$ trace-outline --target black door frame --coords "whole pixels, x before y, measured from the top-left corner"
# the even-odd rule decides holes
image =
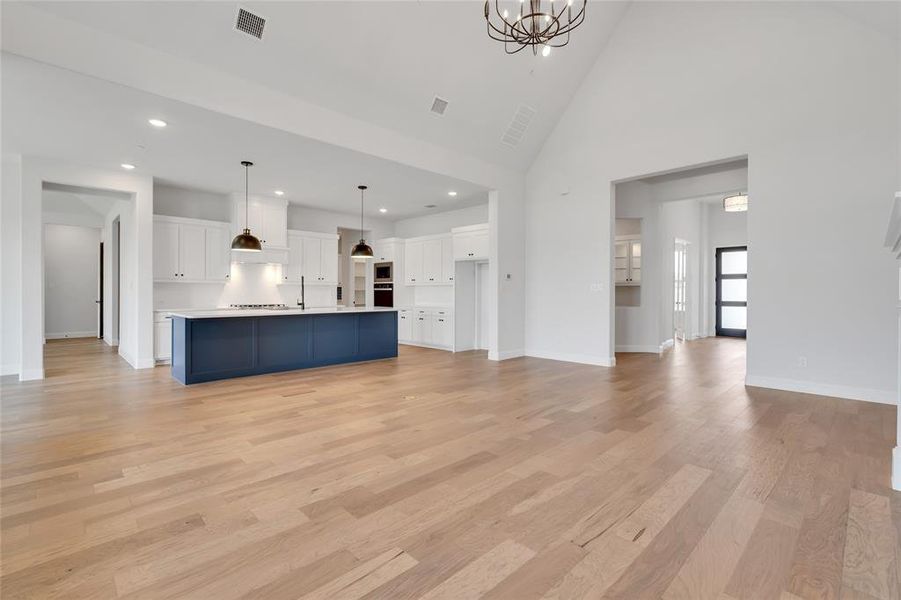
[[[103,312],[104,294],[104,243],[100,241],[99,254],[99,300],[97,300],[99,317],[98,339],[103,339],[104,335],[104,328],[103,330],[104,318]]]
[[[743,274],[721,274],[722,262],[722,255],[724,252],[747,251],[747,246],[730,246],[716,249],[716,317],[716,335],[721,336],[746,338],[747,333],[747,329],[739,329],[723,328],[721,322],[721,308],[730,306],[739,307],[747,307],[747,301],[725,301],[721,300],[722,294],[721,280],[726,279],[747,279],[747,271]]]

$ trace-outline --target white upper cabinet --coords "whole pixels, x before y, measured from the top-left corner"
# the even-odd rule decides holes
[[[453,246],[454,260],[460,261],[473,260],[487,260],[489,257],[489,233],[487,223],[478,225],[456,228],[452,230],[453,238]]]
[[[335,238],[324,239],[321,241],[320,276],[322,277],[321,281],[324,283],[337,285],[338,281],[338,240],[336,236]]]
[[[283,283],[299,283],[302,275],[306,284],[338,285],[338,234],[328,234],[308,232],[293,231],[287,234],[288,256],[287,262],[283,268]]]
[[[418,285],[423,282],[423,241],[408,241],[405,246],[405,267],[404,280],[407,285]]]
[[[293,234],[288,234],[288,262],[283,267],[283,280],[286,282],[299,282],[303,273],[304,264],[303,260],[304,254],[304,238],[299,235]]]
[[[154,279],[175,281],[179,279],[179,227],[178,223],[163,221],[155,219],[154,224],[153,265]]]
[[[452,241],[449,234],[408,239],[404,247],[404,281],[406,285],[441,285],[452,284],[454,275],[452,249]]]
[[[283,249],[287,247],[287,201],[280,199],[269,198],[251,197],[246,205],[246,225],[261,242],[264,248],[272,248]],[[233,194],[233,229],[236,234],[241,233],[245,227],[245,199],[243,195]]]
[[[303,240],[303,263],[302,274],[307,282],[316,282],[321,280],[321,258],[322,254],[321,239],[304,237]]]
[[[374,253],[373,262],[379,263],[382,262],[396,262],[399,257],[399,247],[403,242],[394,237],[382,240],[378,240],[374,243],[373,248]]]
[[[205,226],[205,279],[209,281],[219,281],[224,282],[229,280],[231,264],[230,257],[230,247],[231,241],[229,227],[224,224],[220,226]]]
[[[446,237],[441,240],[442,244],[442,262],[441,281],[444,283],[453,283],[454,279],[455,264],[454,259],[453,241],[452,237]]]
[[[619,286],[640,286],[642,265],[641,252],[641,241],[639,236],[617,236],[614,243],[614,276],[615,284]]]
[[[230,269],[230,248],[229,225],[225,223],[175,217],[154,216],[154,244],[153,248],[154,268],[154,277],[155,281],[202,282],[224,282],[229,279]]]
[[[179,255],[180,275],[183,279],[195,281],[205,279],[205,255],[206,251],[205,236],[205,227],[201,225],[185,224],[179,224]]]
[[[423,247],[423,283],[428,283],[433,284],[442,282],[442,240],[438,239],[435,239],[424,242]]]

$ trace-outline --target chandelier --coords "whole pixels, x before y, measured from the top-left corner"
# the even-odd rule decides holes
[[[723,200],[723,207],[725,212],[744,212],[748,210],[748,195],[745,193],[739,193],[726,196]]]
[[[583,22],[587,0],[533,0],[505,1],[503,8],[500,0],[486,0],[484,8],[488,34],[492,39],[504,42],[506,54],[514,54],[529,46],[536,56],[541,49],[542,56],[548,56],[552,47],[561,47],[569,43],[569,33]]]

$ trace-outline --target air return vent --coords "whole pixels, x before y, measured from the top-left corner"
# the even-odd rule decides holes
[[[526,105],[520,105],[513,117],[512,121],[502,136],[501,141],[506,144],[512,147],[518,146],[526,132],[537,111],[533,108]]]
[[[449,102],[446,100],[435,95],[431,108],[431,112],[438,115],[443,115],[448,107]]]
[[[265,19],[244,9],[239,7],[235,28],[237,30],[252,36],[258,39],[262,39],[264,29],[266,21]]]

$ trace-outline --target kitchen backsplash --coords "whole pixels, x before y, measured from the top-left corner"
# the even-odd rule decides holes
[[[156,309],[175,308],[205,308],[224,307],[230,304],[259,304],[280,303],[296,305],[300,297],[301,285],[277,285],[282,279],[282,269],[281,265],[267,264],[263,265],[233,263],[231,269],[231,281],[226,284],[203,283],[159,282],[154,284],[154,305]],[[336,305],[336,286],[325,286],[307,285],[305,289],[306,306],[311,307],[324,307]]]

